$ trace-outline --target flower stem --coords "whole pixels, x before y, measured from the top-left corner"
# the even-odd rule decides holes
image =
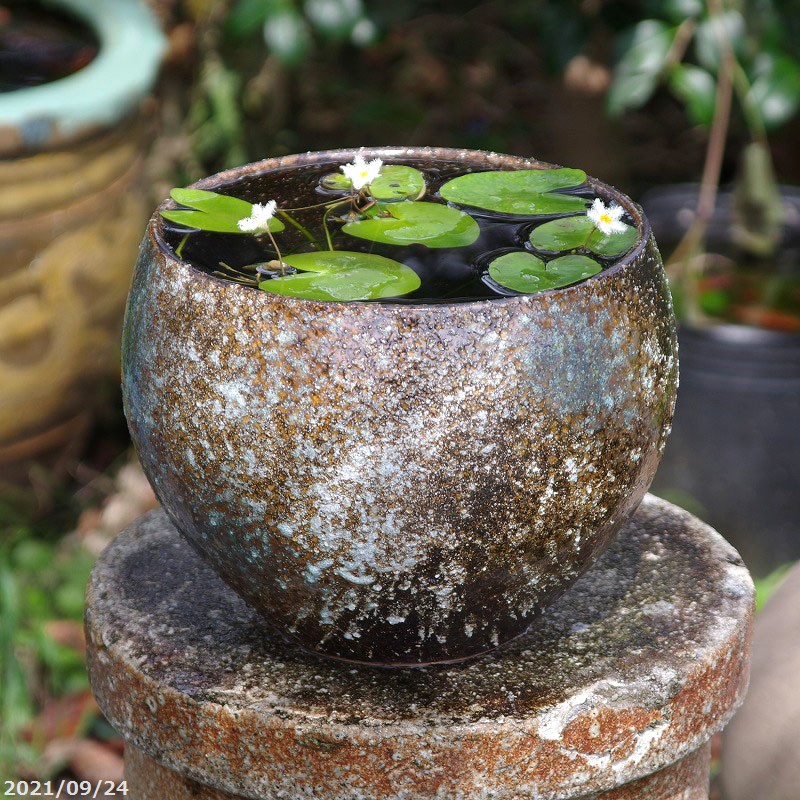
[[[725,21],[722,0],[708,0],[709,13],[716,26],[720,51],[720,67],[718,71],[714,114],[710,131],[694,220],[668,261],[667,269],[681,278],[685,289],[687,301],[687,315],[690,321],[697,321],[698,316],[696,279],[702,268],[701,254],[704,248],[706,232],[715,207],[726,140],[728,132],[733,91],[733,79],[736,62]]]
[[[185,245],[188,239],[190,234],[188,233],[183,236],[183,237],[175,250],[175,254],[180,258],[182,258],[182,252]]]
[[[322,221],[328,247],[328,250],[333,251],[334,249],[330,232],[328,225],[328,219],[329,215],[335,208],[348,202],[349,198],[332,203],[328,206],[323,214]]]
[[[266,232],[275,250],[277,256],[277,260],[279,264],[280,273],[282,277],[285,275],[285,269],[281,253],[279,249],[276,241],[271,231],[267,228]]]
[[[768,143],[766,128],[759,108],[753,101],[750,94],[751,84],[742,66],[736,61],[733,78],[734,89],[742,109],[744,118],[751,137],[756,141],[761,143],[766,147]]]
[[[310,231],[292,216],[284,210],[278,209],[277,213],[287,222],[297,229],[301,233],[316,247],[320,249],[319,243]]]

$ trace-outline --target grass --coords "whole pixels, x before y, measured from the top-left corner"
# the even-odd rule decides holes
[[[46,729],[52,721],[54,704],[66,698],[85,696],[88,685],[80,635],[84,588],[95,558],[74,539],[58,540],[42,539],[35,530],[19,525],[7,527],[0,548],[0,777],[5,778],[28,773],[42,778],[42,758],[47,741]]]
[[[777,568],[768,575],[761,578],[755,578],[754,580],[756,591],[756,607],[758,613],[761,610],[769,598],[779,587],[789,571],[794,566],[794,562],[790,562]]]
[[[90,442],[81,461],[74,463],[66,478],[57,483],[44,474],[34,490],[0,489],[0,779],[34,778],[44,780],[62,768],[69,746],[97,725],[97,711],[89,689],[85,660],[82,622],[85,586],[96,557],[78,532],[84,514],[99,514],[99,508],[117,489],[115,481],[121,466],[129,460],[127,439],[116,420],[98,429],[97,441]]]

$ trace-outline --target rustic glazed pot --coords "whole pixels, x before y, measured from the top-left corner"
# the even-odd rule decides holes
[[[624,206],[641,231],[637,245],[620,263],[581,284],[533,295],[454,303],[320,302],[273,295],[212,277],[177,258],[164,240],[163,222],[156,212],[147,229],[130,294],[123,341],[123,390],[127,419],[146,473],[171,520],[220,575],[275,627],[307,648],[332,657],[387,665],[431,663],[466,658],[492,649],[526,630],[536,614],[574,583],[634,510],[650,484],[664,446],[674,406],[677,371],[674,321],[663,268],[647,222],[632,201],[590,178],[593,191]],[[268,160],[204,179],[197,187],[232,193],[262,189],[250,202],[270,198],[270,174],[275,168],[351,162],[355,151],[334,151]],[[475,170],[533,168],[547,165],[510,156],[450,150],[389,148],[359,151],[368,159],[455,161]]]

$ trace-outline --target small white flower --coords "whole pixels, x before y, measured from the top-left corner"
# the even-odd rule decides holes
[[[628,227],[620,220],[625,210],[617,204],[612,204],[607,208],[600,198],[595,198],[592,205],[587,211],[587,215],[594,224],[596,228],[604,234],[620,233],[625,231]]]
[[[237,224],[240,230],[244,232],[251,233],[266,232],[269,227],[269,222],[275,215],[277,208],[276,201],[271,200],[264,204],[257,203],[252,205],[251,215],[238,220]]]
[[[361,155],[356,155],[354,159],[353,163],[341,166],[340,169],[351,182],[352,186],[355,191],[359,191],[374,181],[379,176],[383,161],[379,157],[367,163]]]

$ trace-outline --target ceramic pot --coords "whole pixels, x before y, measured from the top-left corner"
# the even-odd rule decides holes
[[[144,156],[148,142],[147,115],[140,106],[153,86],[165,41],[153,17],[139,0],[60,0],[41,6],[77,17],[94,33],[98,43],[97,55],[87,66],[64,78],[3,94],[0,104],[0,325],[0,486],[24,483],[31,463],[41,466],[51,455],[54,461],[79,442],[94,412],[119,380],[119,340],[132,263],[150,207],[144,187]]]
[[[165,243],[162,221],[156,212],[147,229],[130,294],[123,341],[123,395],[130,431],[154,490],[174,524],[230,585],[263,614],[268,623],[311,650],[333,657],[380,664],[420,664],[460,659],[485,652],[525,631],[536,614],[574,582],[634,510],[649,486],[665,443],[673,409],[677,368],[674,320],[661,260],[640,208],[610,188],[591,180],[595,191],[624,205],[640,229],[638,244],[622,262],[581,284],[533,295],[455,303],[319,302],[272,295],[209,276],[177,258]],[[273,171],[292,166],[347,163],[356,152],[348,149],[268,160],[204,179],[197,187],[242,195],[252,202],[268,198]],[[361,150],[366,159],[448,161],[476,170],[544,167],[522,158],[468,151],[396,148]]]

